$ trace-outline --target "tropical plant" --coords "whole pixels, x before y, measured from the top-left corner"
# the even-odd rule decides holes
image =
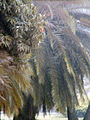
[[[74,21],[74,18],[69,15],[65,9],[66,8],[61,7],[61,5],[58,9],[55,4],[53,6],[53,2],[48,2],[53,14],[53,19],[52,17],[48,19],[48,22],[46,26],[46,40],[45,38],[42,44],[41,42],[41,46],[39,54],[35,54],[40,56],[37,57],[39,59],[37,63],[38,69],[38,74],[40,82],[40,84],[42,84],[46,86],[48,86],[49,85],[45,85],[45,77],[43,76],[46,76],[45,71],[47,71],[48,76],[50,77],[49,79],[47,78],[48,81],[50,81],[51,89],[51,97],[53,98],[55,107],[57,111],[64,112],[66,111],[66,108],[69,108],[70,113],[72,112],[74,107],[77,105],[78,105],[78,100],[77,93],[80,93],[82,99],[83,98],[84,98],[85,91],[84,90],[83,81],[84,75],[87,75],[88,76],[90,68],[89,58],[87,56],[86,50],[85,50],[78,37],[76,36],[75,31],[75,22],[72,22],[71,21]],[[37,2],[41,13],[43,10],[43,9],[45,6],[44,2],[40,3],[41,2]],[[42,94],[44,95],[44,99],[49,99],[45,97],[46,94]],[[47,108],[47,104],[46,103],[46,108],[44,105],[44,108],[48,109]],[[50,10],[49,12],[48,10],[49,15],[51,14]],[[73,23],[71,26],[70,22],[72,23]],[[46,69],[47,67],[48,64],[48,69]],[[38,4],[42,5],[43,6],[39,6],[40,5]],[[45,92],[45,87],[44,90]],[[52,9],[53,7],[53,11]],[[67,20],[68,18],[68,22]]]
[[[8,59],[13,63],[11,60],[15,60],[14,62],[14,66],[20,66],[21,69],[24,63],[25,69],[28,59],[30,58],[29,63],[31,64],[26,67],[30,66],[29,72],[24,69],[23,76],[25,72],[30,74],[30,95],[28,98],[25,96],[23,96],[27,98],[24,100],[28,102],[24,104],[23,109],[18,112],[20,112],[18,116],[18,117],[13,118],[16,120],[21,119],[35,119],[35,115],[40,108],[43,108],[43,112],[46,114],[47,109],[50,113],[50,111],[54,106],[56,110],[56,111],[64,113],[67,111],[68,115],[68,119],[73,120],[74,117],[77,120],[77,117],[75,113],[75,109],[74,109],[79,103],[77,93],[78,95],[79,93],[84,100],[84,95],[85,93],[83,83],[84,74],[88,76],[90,68],[89,57],[88,59],[87,54],[85,50],[82,46],[78,37],[76,36],[75,31],[75,21],[73,17],[69,14],[65,8],[57,6],[57,3],[54,7],[52,3],[48,3],[49,13],[47,9],[46,18],[48,21],[44,27],[45,31],[44,33],[45,37],[43,41],[40,44],[40,41],[42,37],[40,26],[41,26],[41,19],[37,12],[34,13],[35,9],[35,7],[31,4],[27,4],[29,0],[25,1],[26,0],[20,1],[14,0],[13,2],[11,1],[6,1],[0,2],[1,4],[0,12],[1,20],[0,25],[1,29],[1,33],[4,39],[1,39],[1,50],[6,52],[7,56],[9,55],[9,56],[14,59]],[[23,92],[23,87],[20,86],[23,84],[18,84],[16,77],[12,80],[12,77],[10,82],[13,81],[16,82],[22,96],[21,88]],[[43,7],[39,5],[40,11],[42,11]],[[37,46],[38,43],[38,45],[37,49],[34,49],[34,45]],[[14,9],[15,12],[12,13],[11,9]],[[26,111],[24,110],[28,110],[28,114],[26,116]],[[7,39],[6,34],[10,39],[11,40]],[[29,110],[27,106],[30,105],[30,109]],[[37,111],[36,112],[34,108],[36,106]],[[9,92],[9,96],[13,96]],[[35,16],[31,15],[35,13]],[[53,17],[49,17],[50,14]],[[47,17],[47,13],[48,15],[48,20]],[[30,54],[30,50],[31,52],[32,54]],[[11,100],[10,98],[10,102],[11,104]],[[32,117],[34,114],[34,118]],[[0,58],[4,59],[3,57]],[[9,18],[11,16],[10,20]],[[6,63],[8,63],[7,60]],[[53,12],[52,10],[53,7]],[[5,43],[2,42],[4,41]],[[11,78],[11,73],[10,76]],[[29,83],[25,84],[26,85]],[[15,91],[17,90],[16,88]],[[14,91],[13,94],[14,96]],[[30,104],[32,103],[33,105]],[[19,108],[21,107],[16,107]]]
[[[22,0],[19,1],[15,0],[4,0],[0,1],[0,87],[0,104],[1,110],[2,110],[9,115],[14,112],[18,112],[18,108],[19,110],[21,108],[23,104],[23,100],[22,91],[26,93],[27,95],[30,88],[30,66],[28,62],[31,52],[38,44],[38,43],[42,38],[41,27],[40,29],[41,23],[41,17],[38,13],[36,7],[32,4],[31,4],[29,0],[26,1],[26,2]]]

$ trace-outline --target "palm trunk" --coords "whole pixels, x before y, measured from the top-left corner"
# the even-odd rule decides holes
[[[18,116],[14,116],[14,119],[12,120],[37,120],[35,118],[37,111],[37,107],[34,106],[33,102],[33,98],[31,96],[31,95],[27,98],[26,99],[25,103],[23,107],[19,112],[19,115]]]
[[[71,111],[70,107],[67,107],[67,112],[68,120],[78,120],[78,118],[75,110],[75,107],[71,113]]]
[[[90,120],[90,103],[87,110],[87,111],[85,115],[84,120]]]

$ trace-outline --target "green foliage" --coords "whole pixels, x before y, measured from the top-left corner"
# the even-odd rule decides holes
[[[37,46],[37,44],[42,37],[42,35],[40,31],[41,29],[40,30],[41,23],[41,19],[37,11],[36,7],[32,4],[25,4],[21,1],[13,0],[15,1],[8,1],[4,0],[3,2],[0,2],[0,16],[1,20],[0,25],[2,26],[0,26],[2,30],[1,31],[1,38],[0,43],[1,41],[1,45],[8,47],[10,52],[12,53],[12,55],[14,54],[18,55],[22,53],[30,53],[31,47],[36,46]]]
[[[72,105],[77,105],[78,103],[77,92],[79,92],[82,98],[85,93],[84,94],[83,79],[84,75],[87,75],[88,77],[89,69],[90,69],[89,60],[87,56],[86,55],[85,51],[81,48],[79,40],[72,32],[69,27],[66,28],[62,30],[64,31],[59,31],[56,27],[56,30],[54,30],[48,29],[48,36],[51,43],[51,47],[54,55],[51,59],[54,59],[50,61],[51,66],[50,75],[51,75],[52,91],[53,98],[55,102],[56,108],[59,111],[64,112],[66,108],[66,106],[70,106],[71,108],[75,107]],[[53,23],[55,26],[54,22],[53,20]]]
[[[27,94],[30,88],[30,66],[28,62],[29,59],[31,54],[31,51],[37,47],[39,42],[42,38],[41,28],[40,28],[42,25],[42,18],[38,13],[37,9],[36,8],[33,4],[31,4],[29,0],[25,1],[21,0],[1,0],[0,3],[0,87],[1,85],[0,92],[0,105],[2,110],[3,108],[5,112],[9,115],[14,112],[18,113],[18,109],[22,107],[23,104],[22,91],[24,91],[26,95]]]
[[[45,34],[46,34],[44,39],[40,44],[39,42],[38,48],[34,51],[33,51],[31,59],[29,60],[30,66],[30,76],[31,74],[30,81],[31,86],[30,90],[30,94],[33,96],[34,100],[34,104],[38,109],[43,108],[43,112],[46,113],[47,109],[50,113],[50,110],[54,107],[59,112],[65,113],[67,109],[68,106],[69,110],[70,115],[71,114],[73,113],[73,109],[77,104],[78,106],[79,102],[77,94],[80,94],[82,99],[85,96],[82,96],[86,93],[84,92],[83,79],[84,75],[88,76],[90,68],[89,58],[88,58],[85,50],[81,45],[79,38],[76,36],[75,31],[75,21],[73,17],[64,9],[61,6],[61,9],[55,8],[54,7],[53,19],[49,19],[49,22],[46,23],[48,24],[44,26],[45,30]],[[50,4],[52,9],[53,4]],[[50,26],[50,23],[54,25]],[[38,6],[41,7],[42,9],[42,6]],[[23,111],[25,112],[24,114],[27,112]]]
[[[38,13],[36,7],[28,1],[23,0],[19,1],[15,0],[3,0],[2,2],[0,1],[0,45],[0,87],[1,85],[0,94],[0,102],[1,108],[5,108],[5,112],[9,115],[10,113],[17,112],[19,108],[23,105],[22,96],[22,91],[26,91],[27,96],[29,86],[30,93],[34,99],[34,103],[31,99],[32,104],[36,105],[38,111],[42,106],[45,114],[47,109],[49,111],[55,106],[55,110],[65,113],[68,106],[72,111],[74,107],[79,103],[77,95],[78,92],[82,98],[85,92],[84,91],[83,81],[84,75],[88,76],[90,69],[90,64],[89,59],[78,38],[75,33],[75,21],[73,17],[63,8],[59,9],[54,7],[53,19],[48,20],[53,24],[54,27],[49,26],[49,24],[45,25],[45,36],[44,41],[40,43],[42,36],[41,30],[42,24],[42,17]],[[20,110],[20,114],[26,114],[26,111]],[[26,102],[25,108],[22,109],[27,109],[28,104]],[[33,109],[33,106],[31,106],[30,113]],[[51,8],[53,6],[51,3]]]
[[[33,89],[29,91],[32,91],[30,92],[34,99],[34,104],[38,107],[38,111],[42,105],[43,107],[43,112],[46,113],[46,108],[49,112],[51,110],[53,106],[53,102],[52,98],[51,89],[50,77],[48,73],[49,68],[48,67],[48,61],[43,61],[43,60],[45,60],[44,58],[42,61],[44,62],[41,62],[41,60],[38,59],[43,57],[41,56],[43,55],[44,56],[48,54],[45,54],[47,50],[47,49],[44,48],[45,47],[48,47],[44,45],[45,46],[43,47],[40,46],[40,47],[35,53],[36,58],[35,56],[35,58],[30,60],[30,64],[31,64],[33,69],[31,70],[33,70],[33,74],[31,74],[31,80],[30,82],[32,86],[32,88],[30,89]],[[44,53],[42,55],[42,47],[43,49],[43,51]]]
[[[45,27],[46,31],[46,37],[42,43],[40,45],[39,49],[36,53],[37,72],[39,80],[40,85],[42,86],[40,91],[42,91],[42,98],[41,96],[42,105],[44,105],[44,113],[46,108],[47,109],[48,104],[46,101],[46,99],[54,102],[50,102],[53,103],[54,103],[56,110],[61,112],[65,112],[67,107],[70,107],[71,111],[73,110],[74,106],[79,105],[78,95],[76,94],[80,94],[81,97],[84,101],[84,97],[85,93],[84,88],[83,79],[85,75],[88,77],[90,69],[90,64],[89,59],[85,50],[81,45],[79,38],[76,36],[75,31],[75,23],[73,17],[64,9],[63,8],[59,9],[53,6],[53,3],[47,3],[51,6],[50,7],[54,9],[53,16],[54,16],[53,19],[49,19],[49,21]],[[50,96],[46,96],[48,92],[44,92],[48,90],[50,94]],[[42,13],[43,9],[42,6],[41,6],[40,10]],[[52,105],[50,104],[51,109],[53,105],[53,104]],[[44,3],[42,3],[42,4],[45,8]],[[70,24],[71,22],[72,24],[72,25]]]

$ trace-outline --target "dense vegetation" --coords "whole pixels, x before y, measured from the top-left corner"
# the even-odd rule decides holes
[[[42,26],[42,17],[37,11],[36,7],[32,4],[31,4],[29,0],[26,1],[22,0],[21,1],[15,0],[4,0],[0,2],[0,60],[0,87],[1,85],[0,94],[0,102],[1,110],[3,109],[9,116],[11,113],[15,114],[14,120],[34,120],[36,113],[38,113],[41,108],[43,108],[43,111],[46,115],[46,111],[50,111],[54,106],[57,111],[63,113],[67,112],[69,120],[76,120],[78,119],[75,112],[75,108],[78,104],[79,106],[78,93],[82,100],[86,100],[84,86],[84,82],[83,80],[84,76],[89,76],[90,66],[88,55],[84,47],[81,43],[79,38],[76,36],[75,20],[69,13],[65,8],[57,6],[57,3],[54,7],[53,3],[49,3],[45,5],[44,3],[36,2],[35,3],[42,14],[45,14],[44,21],[44,26]],[[18,116],[15,115],[19,112]],[[23,104],[24,101],[24,106]]]

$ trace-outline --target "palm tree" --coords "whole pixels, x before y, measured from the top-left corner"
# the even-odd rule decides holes
[[[54,101],[55,109],[56,107],[57,111],[65,112],[67,107],[68,112],[70,113],[72,112],[74,107],[76,107],[72,105],[78,105],[77,91],[78,92],[79,92],[82,98],[84,94],[83,79],[83,78],[85,74],[88,76],[89,66],[89,60],[87,56],[86,51],[78,38],[75,33],[75,25],[74,18],[70,15],[68,13],[64,7],[63,9],[60,5],[59,9],[54,3],[54,6],[52,2],[50,3],[48,3],[51,9],[53,8],[53,12],[47,11],[45,12],[51,13],[49,14],[53,13],[53,18],[48,18],[49,23],[47,23],[49,27],[46,26],[47,33],[47,37],[41,45],[42,46],[39,54],[37,54],[39,59],[37,63],[39,67],[38,66],[39,71],[38,75],[39,75],[40,84],[44,84],[45,86],[45,81],[44,76],[46,75],[45,72],[46,70],[48,75],[50,78],[49,80],[51,84],[51,89],[52,97]],[[40,3],[40,2],[37,3],[38,5],[41,13],[43,10],[41,9],[45,9],[44,2]],[[49,68],[47,71],[46,68],[47,64],[49,65],[48,68]],[[39,6],[39,4],[41,5],[43,6]],[[48,42],[46,40],[47,38]],[[74,117],[70,118],[73,119],[73,118]],[[45,92],[45,87],[44,90]],[[45,95],[44,98],[45,100]],[[46,108],[48,107],[43,107]],[[42,45],[43,43],[43,47]]]
[[[33,111],[34,105],[36,106],[38,110],[42,107],[43,107],[43,111],[45,114],[47,109],[49,111],[55,106],[56,111],[64,113],[67,111],[68,115],[68,119],[72,120],[72,117],[75,116],[75,120],[77,120],[76,114],[72,114],[75,110],[76,105],[78,105],[78,100],[77,93],[81,94],[81,98],[85,98],[83,97],[84,91],[83,82],[83,78],[85,74],[88,76],[89,66],[89,60],[85,51],[81,46],[80,39],[76,36],[75,31],[75,27],[71,27],[75,25],[74,18],[70,15],[68,13],[65,8],[59,9],[61,8],[54,9],[54,12],[49,12],[53,13],[52,17],[47,19],[49,19],[49,23],[46,23],[49,25],[45,25],[45,30],[46,28],[45,34],[46,34],[44,39],[40,44],[39,40],[41,40],[42,36],[41,32],[39,28],[40,24],[41,24],[40,19],[37,12],[33,13],[37,10],[36,9],[33,5],[34,4],[27,4],[28,0],[27,2],[23,1],[17,1],[13,0],[15,1],[5,1],[1,2],[0,15],[1,20],[0,25],[2,29],[1,34],[3,39],[1,39],[1,49],[7,53],[7,56],[9,56],[13,58],[14,62],[12,62],[10,58],[9,57],[10,63],[14,63],[16,63],[13,65],[17,68],[19,66],[19,70],[21,70],[22,66],[24,71],[22,75],[25,76],[24,82],[25,82],[30,79],[30,95],[32,95],[33,99],[30,97],[26,98],[28,102],[34,104],[33,107],[31,104],[30,108],[31,108],[29,112],[30,114],[26,115],[25,120],[28,116],[28,119],[35,119],[35,117],[36,111]],[[23,89],[22,83],[18,84],[16,77],[13,79],[11,75],[14,73],[10,72],[7,74],[11,77],[10,82],[14,81],[13,85],[9,86],[14,86],[15,82],[19,90],[21,91],[16,93],[22,93]],[[20,110],[19,116],[13,119],[23,119],[23,115],[27,114],[26,113],[24,109],[27,109],[27,107],[23,107],[23,110]],[[28,65],[27,61],[30,57],[30,51],[34,52],[35,51],[33,61],[31,57],[30,61],[30,65]],[[8,91],[9,95],[10,96],[14,95],[15,98],[16,96],[13,91],[13,95],[10,90],[9,93]],[[29,118],[31,117],[31,112],[32,110],[34,114],[34,118]],[[37,50],[33,49],[36,44],[36,47],[38,42],[39,42]],[[53,6],[51,3],[49,8],[52,8]],[[11,88],[15,91],[17,91],[17,87],[15,90],[13,87]],[[23,77],[20,77],[19,82],[21,81]],[[29,71],[25,68],[30,67]],[[14,9],[14,12],[12,13],[11,9]],[[36,17],[31,15],[33,14],[32,13],[36,15]],[[28,75],[32,76],[28,79]],[[27,103],[24,105],[26,106],[29,104]],[[25,84],[25,86],[29,84],[29,83]],[[18,75],[18,72],[16,68],[16,70]],[[19,101],[21,102],[21,98]],[[13,99],[12,102],[14,102],[15,103]],[[18,109],[21,107],[17,107]],[[30,15],[31,10],[32,12]],[[0,58],[4,59],[3,57]],[[30,22],[30,27],[29,25]],[[11,73],[10,75],[8,74]],[[11,99],[10,102],[11,104]],[[9,108],[10,110],[10,105]]]
[[[30,66],[28,61],[30,57],[31,51],[31,50],[35,48],[42,37],[41,30],[40,25],[41,27],[41,18],[38,13],[36,8],[32,3],[28,4],[29,0],[26,2],[22,0],[21,1],[13,0],[3,0],[5,1],[0,1],[0,87],[0,109],[4,111],[7,115],[10,115],[15,112],[16,113],[18,113],[18,109],[19,109],[22,107],[23,103],[23,98],[22,91],[26,93],[27,95],[30,88]]]

